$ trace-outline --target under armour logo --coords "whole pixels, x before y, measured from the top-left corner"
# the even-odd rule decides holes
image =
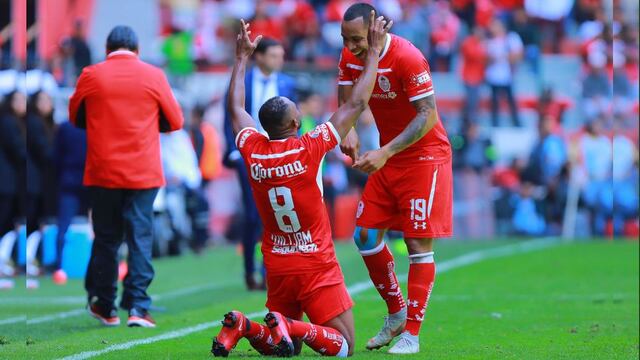
[[[417,308],[419,304],[417,300],[408,300],[407,304],[412,307]]]
[[[427,227],[426,222],[419,222],[415,221],[414,224],[414,229],[421,229],[426,230]]]
[[[384,284],[378,284],[376,287],[377,289],[382,290],[385,288]]]

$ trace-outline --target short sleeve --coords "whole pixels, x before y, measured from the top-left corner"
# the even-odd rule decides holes
[[[324,156],[328,152],[334,148],[341,140],[337,131],[331,122],[327,122],[319,125],[301,137],[301,142],[302,142],[314,161],[319,162]]]
[[[347,55],[348,50],[344,47],[340,55],[339,66],[338,81],[338,85],[354,85],[354,78],[351,69],[348,68],[347,63],[348,53]]]
[[[259,138],[266,137],[256,129],[252,127],[246,127],[241,130],[237,135],[235,139],[235,143],[237,148],[240,152],[243,157],[246,158],[245,154],[251,151],[252,146]]]
[[[411,102],[434,94],[434,90],[429,66],[426,60],[420,51],[416,48],[412,46],[402,58],[401,69],[401,80],[404,91]]]

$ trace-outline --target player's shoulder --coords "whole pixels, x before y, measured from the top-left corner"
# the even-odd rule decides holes
[[[424,56],[420,50],[412,43],[408,40],[400,36],[391,33],[391,42],[389,50],[389,53],[393,56],[400,58],[404,58],[407,56],[422,58],[424,58]]]
[[[238,149],[243,149],[247,145],[247,141],[253,136],[257,138],[264,138],[266,141],[267,137],[261,133],[255,128],[251,127],[245,127],[238,132],[235,139],[235,143]]]

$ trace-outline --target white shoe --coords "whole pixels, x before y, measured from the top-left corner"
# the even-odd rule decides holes
[[[368,340],[366,347],[368,350],[377,349],[389,345],[392,340],[404,330],[406,323],[407,310],[406,307],[398,312],[384,317],[384,325],[377,335]]]
[[[389,349],[388,353],[393,354],[414,354],[419,352],[419,340],[418,336],[411,335],[411,334],[405,331],[399,336],[399,340]]]

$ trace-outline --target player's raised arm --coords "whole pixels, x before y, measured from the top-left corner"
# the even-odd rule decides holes
[[[338,108],[329,121],[334,125],[341,138],[346,136],[354,125],[358,117],[366,108],[374,87],[378,68],[379,56],[384,46],[386,36],[394,21],[387,23],[382,16],[379,17],[374,20],[375,14],[372,10],[370,17],[368,36],[368,40],[369,46],[367,51],[367,55],[363,72],[352,90],[347,101]]]
[[[255,123],[250,114],[245,111],[245,69],[250,57],[261,39],[262,35],[257,36],[253,43],[248,36],[252,33],[248,30],[249,24],[245,24],[244,20],[241,20],[241,30],[237,37],[236,50],[236,57],[230,81],[228,101],[227,106],[230,112],[232,125],[234,134],[237,134],[242,128],[255,126]]]

